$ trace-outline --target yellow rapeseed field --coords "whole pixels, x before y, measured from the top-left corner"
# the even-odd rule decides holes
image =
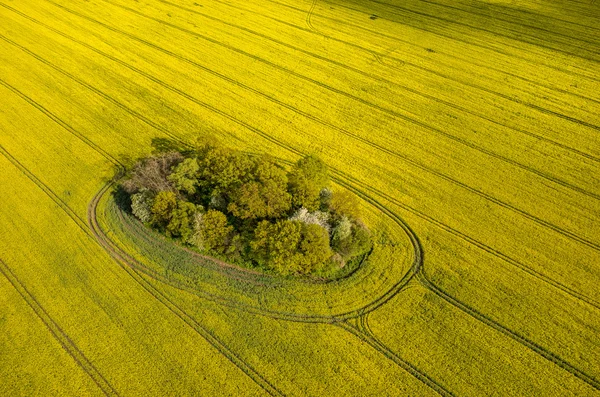
[[[488,396],[600,396],[600,13],[600,3],[586,0],[101,0],[0,0],[0,395],[141,395]],[[329,165],[334,188],[351,190],[362,199],[365,221],[375,234],[374,250],[356,273],[335,282],[317,284],[276,278],[204,262],[153,233],[119,211],[111,197],[111,181],[127,166],[168,140],[190,145],[210,139],[252,153],[269,153],[286,163],[315,152]]]

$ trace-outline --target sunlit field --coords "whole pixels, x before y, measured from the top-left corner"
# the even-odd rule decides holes
[[[600,396],[600,3],[589,0],[297,0],[0,0],[0,395],[241,396],[278,395],[303,396]],[[166,142],[190,147],[209,140],[252,153],[268,153],[287,165],[306,154],[316,154],[328,164],[334,187],[351,191],[360,198],[365,221],[376,237],[373,251],[356,272],[341,280],[318,284],[258,276],[244,270],[201,263],[117,210],[111,195],[114,179],[137,159],[157,151]]]

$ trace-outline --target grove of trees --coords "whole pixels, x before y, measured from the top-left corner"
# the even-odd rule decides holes
[[[123,189],[129,194],[132,212],[140,221],[168,236],[208,254],[248,266],[269,269],[283,275],[308,275],[333,276],[351,260],[361,256],[370,250],[371,244],[370,232],[360,220],[360,207],[356,196],[347,191],[331,192],[326,163],[313,155],[302,157],[288,171],[268,155],[256,156],[223,147],[205,146],[197,150],[183,152],[169,152],[142,159],[135,164],[122,184]]]

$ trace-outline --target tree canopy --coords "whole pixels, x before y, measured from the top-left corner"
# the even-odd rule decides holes
[[[314,154],[299,159],[288,171],[269,155],[257,156],[217,146],[205,146],[199,149],[182,152],[164,152],[141,160],[135,164],[122,184],[125,191],[130,194],[132,214],[143,222],[168,236],[207,253],[250,266],[257,266],[284,275],[301,275],[335,273],[349,261],[368,252],[371,245],[370,233],[360,220],[360,206],[356,196],[347,191],[331,191],[327,165]]]

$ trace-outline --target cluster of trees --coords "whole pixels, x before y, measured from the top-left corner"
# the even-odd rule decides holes
[[[170,152],[143,159],[134,165],[122,186],[130,196],[132,213],[143,222],[169,236],[196,247],[204,252],[233,261],[271,269],[281,274],[330,274],[343,267],[348,260],[366,253],[371,247],[370,233],[360,220],[358,200],[353,194],[343,191],[334,193],[330,190],[327,166],[317,157],[312,155],[302,158],[287,171],[270,156],[255,156],[222,147],[206,146],[200,149],[184,153]]]

